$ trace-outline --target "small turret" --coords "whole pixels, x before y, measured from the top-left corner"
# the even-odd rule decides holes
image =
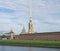
[[[26,33],[25,27],[23,26],[22,32],[19,34],[23,34]]]
[[[14,39],[14,33],[12,29],[11,29],[9,33],[10,34],[10,38],[11,40]]]

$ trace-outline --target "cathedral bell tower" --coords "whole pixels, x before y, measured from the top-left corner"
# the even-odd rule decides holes
[[[30,18],[28,30],[28,33],[34,33],[34,30],[32,20],[32,6],[30,4]]]

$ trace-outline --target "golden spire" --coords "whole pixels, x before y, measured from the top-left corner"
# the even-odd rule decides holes
[[[30,0],[30,20],[32,20],[32,2]]]
[[[29,27],[28,32],[30,33],[34,33],[33,25],[32,20],[32,4],[30,2],[30,16]]]

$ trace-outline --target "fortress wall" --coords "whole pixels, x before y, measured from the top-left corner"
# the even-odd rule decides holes
[[[27,34],[22,34],[18,36],[15,37],[21,40],[60,40],[60,32],[54,32],[52,33],[39,33]]]

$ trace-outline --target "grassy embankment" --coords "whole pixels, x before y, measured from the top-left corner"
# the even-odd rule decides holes
[[[39,47],[45,47],[56,48],[60,48],[60,41],[43,41],[31,40],[0,40],[0,45],[4,45],[15,46],[26,46]]]

